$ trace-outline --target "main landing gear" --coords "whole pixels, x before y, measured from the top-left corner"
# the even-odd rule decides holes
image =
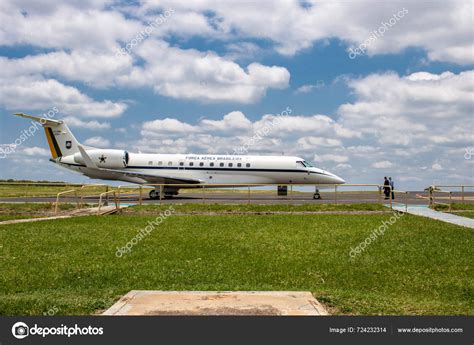
[[[178,194],[178,189],[170,188],[164,188],[163,191],[163,195],[162,197],[166,199],[172,198],[173,196]],[[160,193],[159,189],[154,189],[149,192],[149,198],[155,200],[160,199]]]
[[[155,190],[151,190],[149,193],[150,200],[151,199],[159,199],[159,192],[158,192]]]

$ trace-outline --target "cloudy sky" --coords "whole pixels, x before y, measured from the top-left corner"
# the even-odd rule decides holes
[[[433,183],[474,183],[474,62],[473,1],[271,1],[143,1],[75,0],[60,2],[53,0],[1,0],[0,8],[0,149],[15,141],[31,123],[10,115],[18,111],[39,115],[57,107],[57,118],[66,119],[79,141],[92,146],[126,149],[132,152],[232,154],[265,128],[267,132],[249,146],[248,154],[297,155],[341,176],[349,183],[376,183],[385,175],[392,175],[401,189],[421,189]],[[88,179],[60,169],[48,162],[49,152],[44,134],[39,133],[15,148],[15,152],[0,159],[0,178],[17,178],[80,181]],[[278,123],[267,125],[280,114]]]

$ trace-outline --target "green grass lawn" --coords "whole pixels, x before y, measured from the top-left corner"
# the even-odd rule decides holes
[[[230,205],[222,204],[193,204],[172,205],[177,212],[192,213],[202,213],[206,212],[221,213],[238,213],[273,212],[309,212],[354,211],[382,211],[391,212],[388,208],[379,204],[370,204],[366,203],[356,204],[304,204],[296,205],[280,204],[266,205],[244,204],[234,204]],[[123,214],[138,215],[152,215],[169,208],[170,204],[157,205],[150,205],[136,206],[123,209]]]
[[[467,210],[474,211],[474,203],[453,203],[451,206],[451,210]],[[432,207],[436,210],[439,211],[448,211],[449,207],[448,205],[436,204]]]
[[[474,211],[458,211],[456,212],[452,212],[452,214],[464,217],[473,218],[474,218]]]
[[[19,219],[38,218],[43,217],[45,216],[34,215],[20,214],[13,213],[11,214],[4,214],[0,213],[0,222],[5,221]]]
[[[0,221],[4,221],[16,219],[37,218],[45,217],[54,215],[54,207],[53,203],[0,203]],[[60,203],[58,209],[60,211],[66,211],[71,210],[76,208],[75,204]],[[87,204],[82,207],[89,207]]]
[[[441,212],[445,212],[464,217],[473,218],[474,218],[474,203],[453,203],[451,206],[451,211],[455,211],[450,213],[448,205],[441,205],[437,204],[433,206],[434,209]]]
[[[36,184],[38,185],[30,184],[0,184],[0,197],[4,198],[5,197],[45,196],[56,196],[60,192],[68,190],[80,188],[80,186],[70,185],[46,185]]]
[[[0,226],[0,315],[39,315],[54,307],[60,315],[89,314],[110,306],[122,295],[133,289],[180,290],[295,290],[310,291],[335,314],[411,314],[474,315],[473,230],[406,214],[353,261],[349,261],[349,251],[364,239],[389,216],[383,215],[216,215],[171,216],[134,246],[131,252],[118,259],[116,249],[123,246],[155,217],[149,216],[119,215],[103,217],[92,216],[41,222]]]
[[[88,185],[82,189],[82,185],[59,185],[37,184],[31,183],[29,184],[0,184],[0,198],[13,197],[56,197],[58,193],[71,190],[75,190],[78,196],[97,196],[106,191],[116,190],[116,187],[110,186],[107,190],[105,185]],[[121,192],[132,192],[137,193],[139,188],[128,189],[130,188],[124,188]],[[68,193],[61,197],[63,199],[67,197],[71,199],[74,198],[74,193]],[[142,192],[145,193],[145,187]]]

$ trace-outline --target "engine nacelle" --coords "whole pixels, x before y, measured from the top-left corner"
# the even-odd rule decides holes
[[[92,150],[88,150],[86,151],[91,159],[97,166],[101,168],[118,169],[126,167],[128,164],[129,159],[129,155],[127,151],[122,150],[104,149],[96,149]],[[80,152],[74,154],[74,161],[79,164],[85,164],[84,160]]]

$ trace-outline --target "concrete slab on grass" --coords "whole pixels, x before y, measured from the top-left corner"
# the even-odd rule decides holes
[[[313,296],[310,292],[258,291],[217,292],[201,291],[150,291],[132,290],[106,311],[102,315],[289,315],[328,315],[327,311]]]

